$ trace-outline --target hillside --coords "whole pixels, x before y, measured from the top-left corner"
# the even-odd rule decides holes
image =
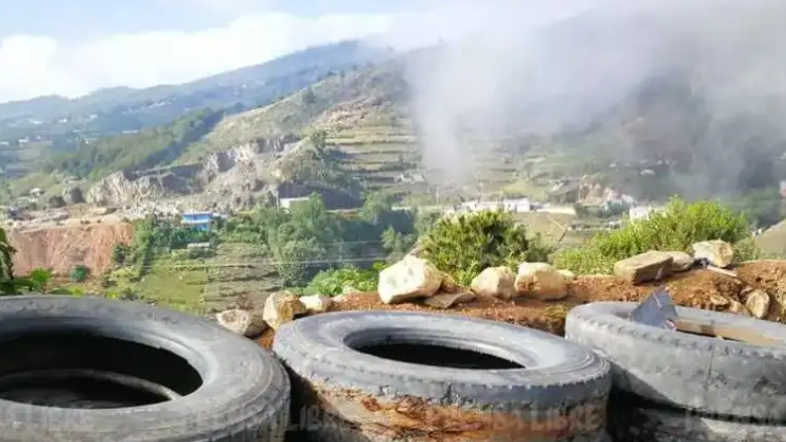
[[[15,176],[28,172],[39,158],[48,156],[51,152],[71,151],[80,144],[111,135],[129,134],[148,128],[164,125],[192,111],[204,108],[225,109],[229,112],[237,112],[267,104],[277,98],[286,96],[333,73],[357,66],[365,66],[386,60],[392,55],[389,50],[373,48],[358,42],[351,41],[342,43],[312,48],[285,56],[263,64],[244,68],[180,85],[163,85],[145,89],[117,88],[104,89],[80,98],[72,99],[56,96],[41,97],[30,100],[0,104],[0,174]]]
[[[776,88],[766,94],[744,88],[747,77],[773,71],[768,57],[753,58],[744,47],[751,42],[736,34],[726,47],[716,42],[717,30],[696,29],[696,18],[710,12],[723,19],[729,8],[708,11],[693,3],[685,10],[668,7],[612,13],[590,12],[550,27],[510,52],[499,50],[507,58],[497,66],[474,66],[490,48],[468,41],[424,49],[371,66],[335,70],[292,90],[291,94],[250,109],[220,107],[183,117],[172,124],[83,145],[74,153],[55,156],[47,172],[94,181],[113,172],[194,164],[247,143],[286,144],[324,133],[326,145],[333,147],[331,173],[342,173],[369,190],[386,189],[396,193],[445,201],[501,194],[524,195],[543,200],[556,195],[558,202],[571,203],[589,191],[598,202],[610,194],[625,193],[645,202],[662,200],[676,193],[692,197],[721,197],[735,202],[752,193],[768,196],[755,202],[770,219],[779,200],[778,185],[786,176],[786,134],[779,123],[786,115],[786,95]],[[746,28],[758,22],[757,44],[782,31],[770,21],[755,21],[767,0],[759,0],[741,15]],[[199,91],[203,84],[237,84],[244,70],[194,83],[191,88]],[[680,18],[669,38],[657,33],[674,17]],[[21,192],[44,179],[40,174],[14,187]],[[37,160],[30,147],[14,154],[31,163]],[[280,73],[307,61],[298,58],[275,72]],[[742,63],[732,69],[726,57],[730,52]],[[124,97],[128,90],[108,90],[101,93]],[[639,44],[649,49],[645,61]],[[558,51],[570,51],[564,56],[554,57]]]

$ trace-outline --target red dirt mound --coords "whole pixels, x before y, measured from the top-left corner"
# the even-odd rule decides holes
[[[567,313],[573,306],[596,301],[642,301],[659,285],[634,286],[616,277],[581,277],[569,284],[570,295],[566,300],[558,302],[540,302],[523,297],[512,301],[479,299],[447,310],[441,310],[418,304],[386,305],[380,301],[376,293],[366,293],[347,296],[344,302],[334,304],[329,311],[368,310],[389,310],[420,311],[441,314],[451,314],[482,318],[530,327],[561,335],[564,331],[564,324]],[[742,291],[747,286],[764,289],[775,298],[781,298],[786,292],[786,261],[757,261],[743,264],[737,269],[738,279],[706,270],[696,270],[676,275],[664,283],[677,305],[704,309],[721,310],[717,302],[718,298],[742,302]],[[273,330],[269,330],[257,341],[267,349],[271,347],[274,336]]]
[[[133,226],[128,223],[114,223],[110,224],[97,224],[74,227],[64,227],[34,230],[12,230],[8,232],[10,244],[17,249],[14,259],[15,273],[20,274],[27,273],[36,268],[50,268],[57,274],[67,274],[77,265],[85,265],[95,273],[103,272],[111,267],[114,245],[120,243],[127,243],[133,238]]]

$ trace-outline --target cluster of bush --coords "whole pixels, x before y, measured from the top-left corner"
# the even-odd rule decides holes
[[[734,244],[739,260],[757,259],[760,255],[750,235],[750,223],[745,215],[717,202],[703,201],[689,203],[675,198],[668,203],[663,211],[651,214],[647,220],[626,223],[618,230],[600,233],[579,247],[558,250],[537,235],[528,235],[525,227],[514,220],[512,214],[502,211],[486,211],[440,219],[392,209],[391,202],[387,197],[377,196],[369,199],[356,217],[328,212],[317,197],[287,212],[271,207],[263,207],[253,214],[229,221],[217,234],[175,227],[151,218],[139,225],[133,244],[115,248],[116,263],[144,265],[157,251],[184,247],[189,242],[215,241],[221,238],[258,244],[271,259],[278,271],[289,285],[303,287],[302,292],[338,295],[348,286],[363,292],[376,289],[378,272],[386,265],[398,259],[418,242],[421,256],[455,278],[458,283],[466,284],[485,268],[505,265],[515,269],[522,262],[553,262],[558,268],[570,270],[578,274],[610,274],[616,261],[651,250],[688,251],[695,242],[718,239]],[[11,259],[13,250],[0,229],[0,293],[18,293],[20,288],[40,285],[49,275],[38,274],[23,278],[14,278]],[[385,253],[377,263],[371,260],[343,265],[346,257],[366,256]],[[89,269],[79,266],[70,274],[73,281],[83,281],[89,277]]]
[[[467,284],[486,267],[509,266],[514,270],[522,262],[549,262],[562,269],[570,270],[578,274],[612,274],[614,262],[651,250],[674,251],[689,251],[695,242],[718,239],[734,244],[739,261],[757,259],[760,253],[751,236],[749,219],[742,213],[720,203],[711,201],[688,202],[675,198],[670,201],[662,212],[653,213],[648,219],[626,223],[618,230],[600,233],[581,246],[559,250],[543,241],[539,235],[528,235],[524,226],[515,222],[511,214],[504,212],[480,212],[442,219],[433,224],[420,239],[421,256],[455,278],[458,283]],[[373,290],[376,284],[376,273],[357,269],[341,269],[322,272],[306,290],[314,293],[339,294],[343,285],[350,285],[361,290]]]
[[[737,259],[742,260],[756,259],[760,252],[753,242],[749,226],[749,221],[746,215],[718,202],[710,201],[686,202],[675,197],[665,207],[664,211],[652,213],[647,219],[624,224],[619,230],[598,234],[582,246],[562,250],[554,256],[554,263],[557,267],[570,270],[580,274],[611,274],[615,262],[650,250],[690,252],[692,244],[701,241],[719,239],[735,245]]]

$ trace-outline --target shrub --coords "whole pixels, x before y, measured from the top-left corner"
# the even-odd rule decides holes
[[[81,265],[77,265],[70,274],[70,278],[73,282],[80,283],[86,281],[90,274],[90,271],[88,267]]]
[[[555,256],[555,265],[581,274],[611,273],[615,262],[650,250],[675,251],[690,252],[692,243],[708,240],[719,239],[736,245],[750,236],[746,217],[717,202],[705,201],[690,203],[674,198],[666,206],[664,211],[651,214],[648,219],[626,224],[618,230],[597,235],[582,247],[563,250]],[[749,259],[757,255],[755,245],[743,242],[736,247],[740,253],[740,258]]]
[[[453,276],[459,284],[469,284],[474,277],[487,267],[507,265],[513,268],[526,261],[541,262],[546,261],[553,249],[542,242],[540,235],[528,239],[524,226],[516,223],[511,214],[503,211],[482,211],[476,213],[461,215],[453,219],[444,218],[437,221],[424,237],[422,243],[422,256],[441,270]]]
[[[378,282],[378,276],[380,265],[376,264],[373,269],[362,269],[355,266],[347,266],[342,268],[325,270],[318,273],[307,286],[304,291],[305,294],[319,294],[331,296],[336,296],[342,294],[345,286],[350,286],[360,291],[366,292],[376,290]]]

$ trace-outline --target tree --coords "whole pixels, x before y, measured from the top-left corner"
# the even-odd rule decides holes
[[[130,254],[130,250],[129,246],[125,244],[119,243],[114,246],[113,250],[112,259],[113,263],[117,266],[121,266],[125,265]]]
[[[338,224],[318,196],[312,195],[308,200],[291,208],[288,219],[280,225],[274,227],[273,231],[269,233],[268,244],[273,256],[276,268],[283,282],[288,285],[303,285],[307,280],[308,276],[319,270],[327,267],[328,261],[328,246],[342,236]]]
[[[310,105],[315,103],[316,101],[316,96],[311,88],[309,87],[304,90],[301,95],[301,99],[303,104],[306,105]]]
[[[321,158],[324,154],[326,148],[327,132],[324,130],[314,130],[309,136],[309,140],[315,149],[317,156]]]
[[[10,245],[5,231],[0,228],[0,294],[11,294],[16,292],[16,288],[13,283],[14,279],[13,270],[13,264],[12,260],[15,249]]]

